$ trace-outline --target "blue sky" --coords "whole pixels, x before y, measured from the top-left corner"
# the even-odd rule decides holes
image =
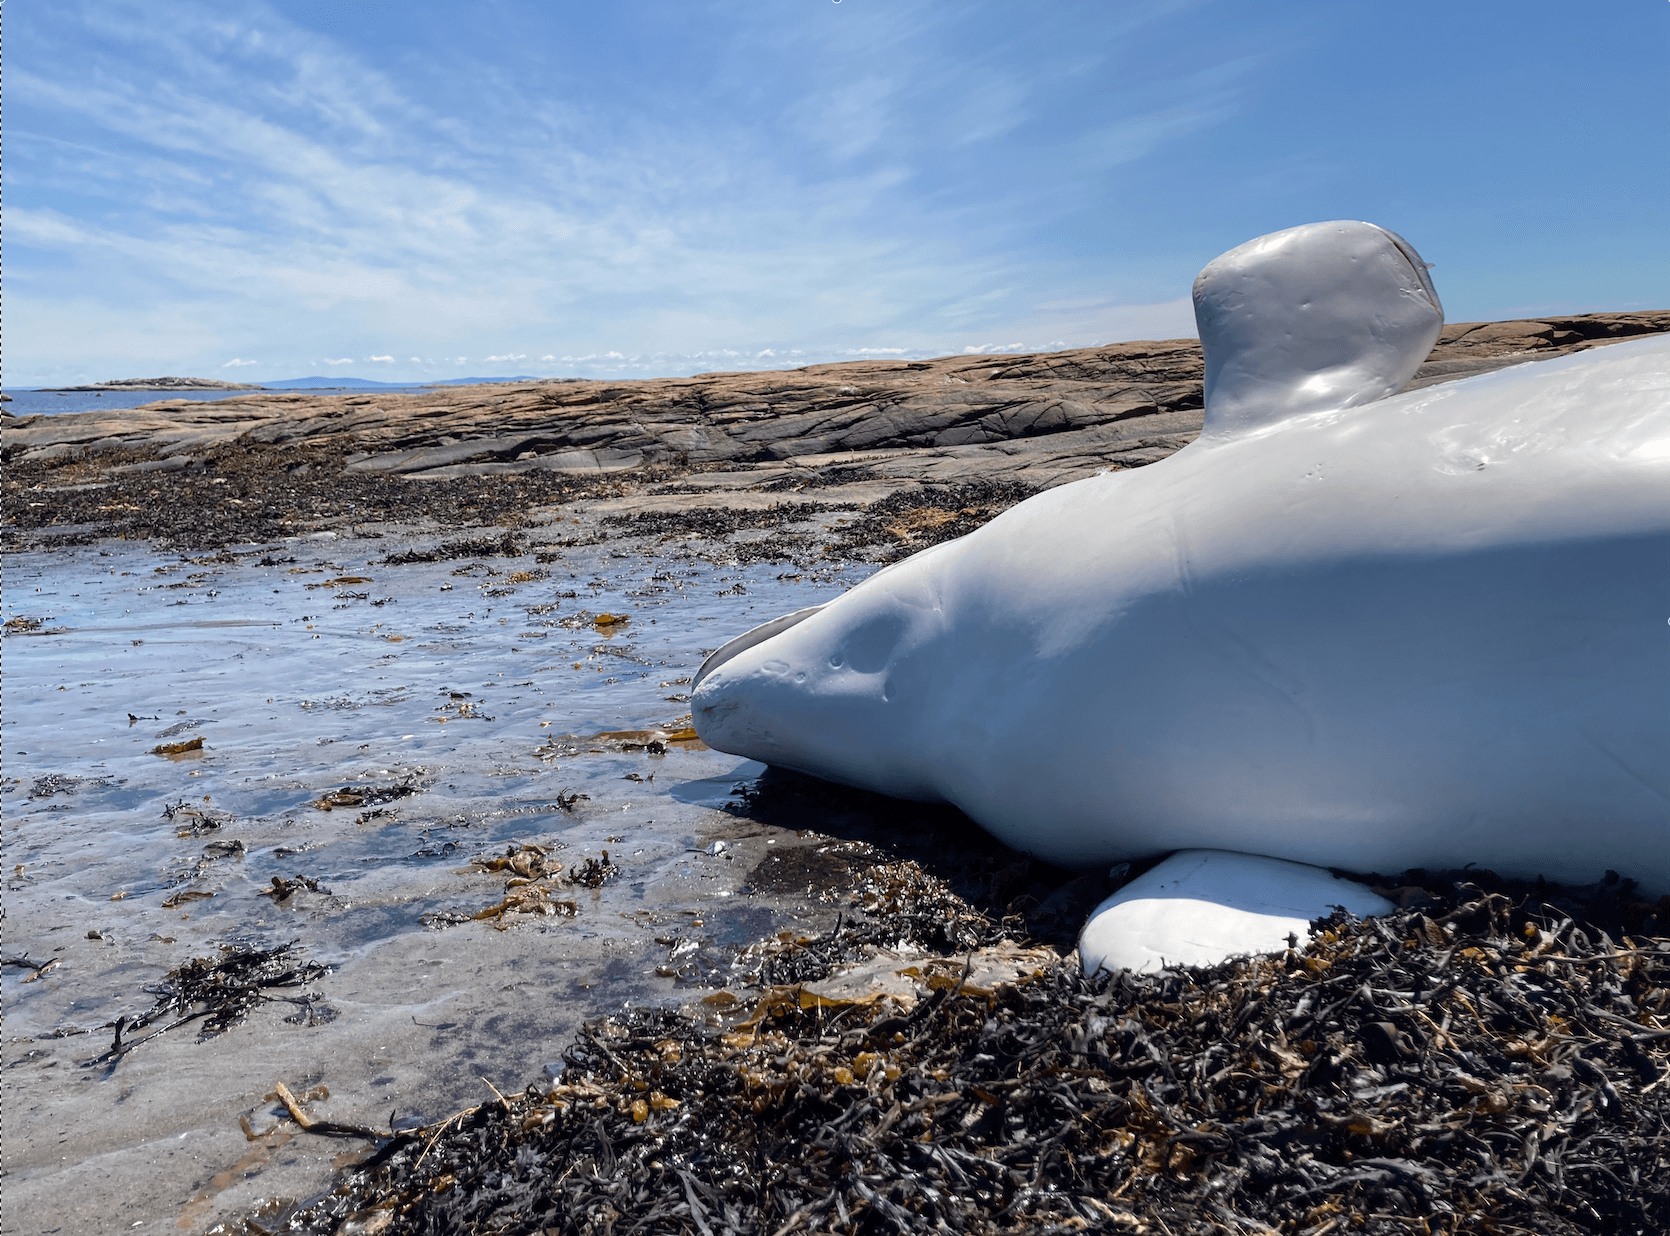
[[[1670,2],[1641,0],[1586,6],[1535,0],[1007,3],[828,0],[423,3],[56,0],[6,14],[5,384],[23,386],[172,373],[256,381],[323,373],[409,382],[468,375],[644,376],[861,358],[1049,348],[1194,333],[1187,298],[1194,273],[1216,254],[1260,233],[1327,218],[1364,218],[1403,233],[1431,263],[1451,321],[1670,306],[1670,109],[1664,105]]]

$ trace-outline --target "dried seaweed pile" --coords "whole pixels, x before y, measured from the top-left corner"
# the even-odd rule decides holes
[[[818,848],[813,861],[827,856],[829,850],[846,851],[837,858],[869,862],[847,895],[851,918],[845,911],[832,932],[807,939],[790,930],[740,948],[717,943],[694,932],[657,936],[657,942],[669,946],[669,956],[655,973],[694,986],[732,988],[781,988],[822,980],[844,965],[867,962],[881,950],[917,954],[956,954],[1022,933],[1019,915],[995,921],[958,896],[946,881],[931,875],[913,861],[877,861],[886,857],[865,844],[848,842]],[[717,994],[709,1000],[726,1005],[742,1003],[729,993]],[[824,900],[835,900],[839,894],[826,889]],[[826,874],[830,868],[820,863],[814,869]]]
[[[898,947],[880,938],[899,925],[903,939],[918,948],[957,951],[1007,935],[1071,951],[1088,912],[1118,885],[1102,873],[1080,874],[1008,850],[954,809],[927,808],[772,767],[753,782],[736,788],[726,810],[743,820],[799,830],[810,816],[823,819],[844,838],[773,854],[748,875],[749,888],[776,895],[799,894],[833,903],[852,890],[854,911],[873,914],[877,946]],[[931,918],[959,920],[948,929],[962,938],[938,940]]]
[[[1033,982],[989,991],[945,985],[904,1015],[879,1003],[836,1007],[775,992],[745,1021],[720,1027],[671,1011],[640,1011],[589,1027],[566,1055],[563,1076],[391,1143],[331,1196],[288,1219],[288,1230],[374,1230],[417,1233],[846,1232],[960,1231],[1347,1232],[1662,1232],[1670,1229],[1670,1129],[1666,1125],[1670,1000],[1670,939],[1586,929],[1557,906],[1460,884],[1427,905],[1377,921],[1328,920],[1305,950],[1211,969],[1085,980],[1068,964]]]
[[[168,451],[143,447],[35,462],[13,459],[5,467],[6,509],[0,532],[8,551],[34,545],[80,545],[107,538],[157,538],[179,546],[207,549],[275,540],[327,524],[351,527],[366,521],[438,519],[450,530],[479,527],[483,535],[409,557],[394,556],[393,563],[500,554],[504,534],[493,526],[527,527],[530,510],[589,497],[623,497],[628,488],[619,475],[588,477],[540,471],[428,481],[417,487],[396,474],[344,472],[342,451],[327,446],[271,445],[241,440],[208,448],[198,456],[202,465],[171,473],[118,471],[122,465],[152,461]],[[31,505],[21,494],[36,487],[51,489],[52,501]],[[654,484],[664,473],[646,468],[632,479]]]

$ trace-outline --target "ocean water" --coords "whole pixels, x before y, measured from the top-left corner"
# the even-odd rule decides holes
[[[796,575],[777,565],[721,567],[688,552],[580,547],[545,565],[531,557],[386,566],[380,559],[407,543],[389,540],[301,540],[190,559],[138,544],[7,555],[4,565],[4,955],[58,963],[39,975],[13,964],[4,969],[6,1231],[127,1231],[139,1223],[195,1230],[275,1196],[305,1196],[325,1185],[337,1146],[316,1137],[265,1150],[256,1168],[222,1175],[251,1150],[238,1119],[267,1128],[273,1083],[328,1089],[318,1114],[378,1126],[429,1121],[534,1080],[583,1020],[634,1002],[676,1003],[726,980],[723,948],[802,926],[829,908],[747,896],[748,871],[795,838],[723,810],[763,768],[687,741],[648,751],[620,732],[675,729],[688,714],[688,681],[706,652],[755,623],[832,598],[873,569],[857,563]],[[191,959],[287,943],[331,972],[206,1042],[189,1026],[160,1035],[109,1066],[89,1063],[111,1046],[114,1022],[150,1009],[166,973]],[[558,913],[470,919],[505,897],[505,876],[472,865],[529,842],[566,867],[609,856],[613,879],[564,892]],[[279,900],[274,879],[305,882]]]
[[[169,391],[114,391],[96,392],[8,388],[3,392],[11,399],[0,407],[13,416],[91,411],[112,408],[132,408],[167,400],[184,400],[210,402],[246,395],[260,395],[260,391],[191,390]],[[347,394],[352,393],[401,394],[427,391],[432,388],[422,385],[362,388],[275,388],[272,393],[291,394]]]

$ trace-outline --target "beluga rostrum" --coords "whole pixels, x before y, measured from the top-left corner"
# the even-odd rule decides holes
[[[1323,868],[1385,873],[1480,864],[1503,874],[1586,883],[1610,868],[1670,893],[1670,339],[1624,343],[1399,394],[1436,342],[1444,316],[1425,263],[1403,238],[1366,222],[1323,222],[1260,237],[1212,261],[1194,283],[1194,303],[1205,360],[1205,428],[1199,439],[1163,462],[1062,485],[1019,504],[978,530],[886,568],[829,604],[778,619],[725,645],[704,664],[691,698],[699,736],[717,749],[902,798],[952,803],[1008,845],[1060,864],[1092,865],[1178,852],[1100,906],[1080,940],[1085,967],[1212,961],[1235,952],[1282,948],[1285,933],[1336,903],[1366,915],[1390,904]]]

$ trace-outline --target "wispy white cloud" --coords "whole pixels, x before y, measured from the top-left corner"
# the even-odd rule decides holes
[[[251,359],[234,358],[224,363],[223,368],[239,367],[259,364],[259,360]]]
[[[160,333],[178,318],[192,323],[151,355],[183,370],[256,345],[267,355],[306,357],[328,340],[417,377],[436,366],[418,356],[465,342],[497,364],[527,361],[539,336],[566,338],[568,353],[542,355],[542,365],[668,366],[939,353],[1031,320],[1023,290],[1051,274],[1013,240],[1071,196],[1023,174],[994,180],[976,152],[1044,115],[1043,85],[984,39],[976,57],[945,42],[949,27],[927,8],[808,26],[806,16],[730,23],[716,60],[678,51],[679,72],[713,72],[711,106],[693,81],[671,81],[642,107],[616,109],[563,78],[519,73],[460,50],[430,69],[307,29],[281,9],[249,0],[222,6],[184,0],[67,2],[31,16],[37,55],[12,67],[7,93],[31,123],[14,125],[18,188],[8,221],[12,373],[84,364],[89,330],[58,333],[52,323],[97,320],[65,293],[94,271],[111,316],[144,314]],[[1030,145],[1085,153],[1087,168],[1138,159],[1222,116],[1235,99],[1232,72],[1195,105],[1159,89],[1131,119],[1032,134]],[[418,353],[404,363],[372,350],[393,336]],[[446,83],[491,76],[494,90],[447,92]],[[812,28],[831,37],[828,57],[804,55]],[[1067,65],[1055,54],[1051,74],[1083,74],[1094,59]],[[725,57],[771,71],[730,75]],[[1085,290],[1085,273],[1063,267],[1072,290]],[[871,346],[878,333],[911,347]],[[984,201],[953,189],[979,184]],[[161,309],[159,286],[178,308]]]
[[[330,359],[328,358],[320,362],[326,365],[334,366],[351,365],[355,363],[352,358],[348,358]]]
[[[794,118],[802,133],[823,145],[836,161],[844,162],[864,153],[880,141],[889,125],[898,119],[889,102],[896,89],[892,82],[882,77],[872,76],[855,81],[835,83],[804,98],[795,110]]]
[[[970,345],[963,347],[962,352],[966,354],[992,354],[1017,353],[1031,350],[1024,343],[1017,342],[1005,345],[989,344]]]

